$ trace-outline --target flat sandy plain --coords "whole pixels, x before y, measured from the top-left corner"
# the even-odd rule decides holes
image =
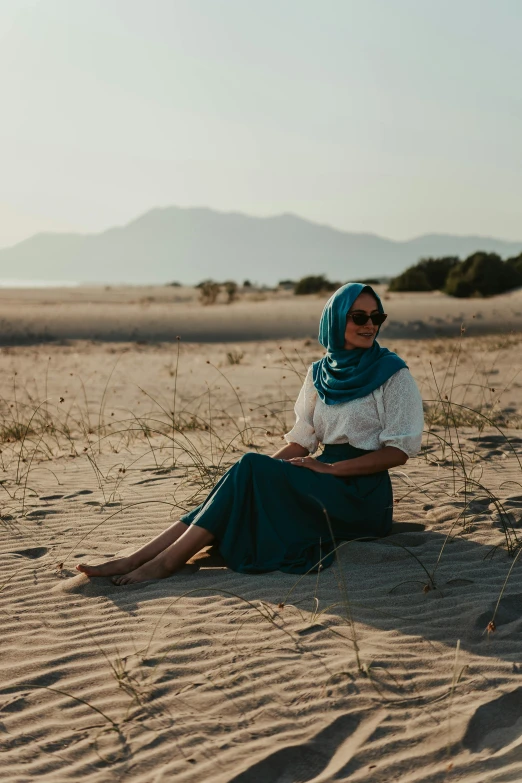
[[[246,451],[275,452],[293,421],[293,404],[307,365],[322,354],[314,337],[324,298],[283,296],[203,308],[190,290],[77,289],[64,292],[0,291],[3,346],[0,351],[0,602],[1,646],[0,721],[1,779],[7,783],[42,781],[229,783],[315,783],[338,780],[408,783],[518,781],[522,780],[522,558],[518,558],[522,536],[522,292],[489,300],[457,301],[438,295],[394,295],[385,300],[391,319],[380,340],[406,358],[426,401],[426,430],[422,453],[393,474],[395,531],[387,539],[342,544],[334,567],[302,579],[279,573],[246,577],[229,571],[208,551],[170,579],[121,588],[104,579],[90,581],[73,570],[78,561],[100,562],[140,545],[203,498],[220,474]]]
[[[201,306],[198,289],[177,287],[96,287],[80,286],[75,288],[49,289],[0,289],[0,345],[19,345],[54,341],[91,339],[116,342],[141,341],[173,341],[179,334],[185,342],[214,342],[316,337],[318,323],[326,296],[295,296],[291,291],[243,293],[236,302],[228,306],[224,293],[215,305]],[[522,331],[522,289],[491,299],[455,299],[436,292],[416,294],[386,293],[386,286],[375,286],[391,315],[380,334],[387,339],[450,336],[458,334],[463,321],[473,335]]]

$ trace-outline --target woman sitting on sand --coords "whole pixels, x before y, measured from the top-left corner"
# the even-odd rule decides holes
[[[337,540],[385,536],[391,531],[393,503],[389,469],[402,465],[420,449],[423,426],[422,398],[405,362],[398,355],[379,345],[375,338],[386,317],[379,297],[370,286],[352,282],[337,290],[326,304],[320,321],[319,339],[327,354],[310,367],[295,406],[296,424],[285,437],[288,443],[271,457],[247,452],[218,482],[205,501],[132,555],[97,566],[78,565],[77,569],[89,576],[112,576],[115,584],[123,585],[171,576],[202,548],[215,541],[228,567],[242,573],[257,573],[278,570],[293,573],[304,573],[331,564]],[[321,441],[325,448],[318,457],[311,457]]]

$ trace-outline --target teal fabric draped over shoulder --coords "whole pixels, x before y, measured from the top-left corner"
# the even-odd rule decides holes
[[[372,294],[376,299],[379,312],[384,312],[380,298],[370,286],[359,283],[348,283],[336,291],[327,302],[322,313],[319,329],[319,341],[327,351],[326,356],[312,364],[312,378],[319,397],[326,405],[333,405],[366,396],[379,387],[400,369],[407,367],[406,363],[396,354],[383,347],[375,340],[369,349],[357,348],[348,350],[344,348],[344,340],[347,314],[358,296],[364,291]]]

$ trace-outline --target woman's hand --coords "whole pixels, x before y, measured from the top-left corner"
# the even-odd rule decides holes
[[[321,462],[314,458],[308,456],[306,457],[299,457],[290,459],[287,461],[291,464],[301,468],[306,468],[315,472],[322,473],[332,473],[332,464]]]

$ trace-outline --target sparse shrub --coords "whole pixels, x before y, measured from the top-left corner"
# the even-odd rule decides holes
[[[239,364],[244,357],[244,353],[240,351],[235,349],[226,353],[228,364],[235,365]]]
[[[341,285],[340,283],[328,281],[324,274],[315,276],[306,276],[300,279],[295,286],[294,293],[297,295],[302,295],[319,293],[333,291],[337,290]]]
[[[286,279],[278,282],[278,287],[283,289],[290,290],[295,288],[297,284],[295,280]]]
[[[167,287],[181,287],[181,283],[177,281],[173,281],[166,284]]]
[[[35,428],[27,425],[26,423],[15,421],[6,422],[2,421],[0,428],[0,443],[22,441],[28,436],[31,436],[35,434]]]
[[[220,292],[221,288],[219,284],[212,280],[204,280],[195,287],[200,289],[200,296],[201,302],[206,305],[214,304]]]
[[[360,280],[354,281],[366,285],[370,285],[370,286],[374,285],[378,285],[381,281],[379,279],[375,278],[369,278],[367,279]]]
[[[236,282],[232,281],[226,281],[223,285],[228,298],[226,303],[232,303],[237,297],[238,287]]]
[[[247,279],[243,281],[243,288],[251,288],[252,286],[251,280]]]
[[[490,296],[502,293],[522,285],[522,275],[514,264],[505,262],[496,254],[479,251],[473,254],[451,270],[446,281],[445,292],[455,297]]]

